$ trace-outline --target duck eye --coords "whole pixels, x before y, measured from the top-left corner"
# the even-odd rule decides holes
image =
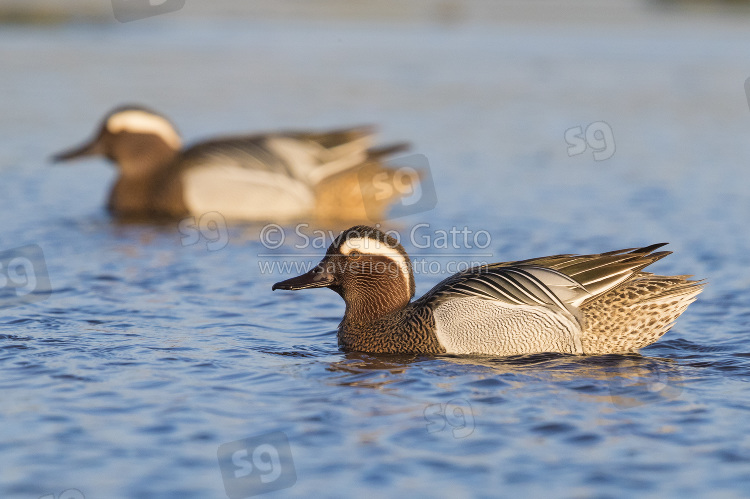
[[[356,260],[360,259],[362,257],[362,253],[356,250],[352,250],[348,255],[351,259]]]

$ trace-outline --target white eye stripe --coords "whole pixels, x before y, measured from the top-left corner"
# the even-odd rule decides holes
[[[340,250],[342,254],[347,255],[354,251],[364,254],[383,256],[393,259],[401,258],[405,260],[403,256],[397,249],[392,247],[381,241],[370,238],[354,237],[348,239],[342,243]]]
[[[175,149],[180,149],[182,142],[180,137],[172,125],[166,118],[143,111],[133,110],[120,112],[110,117],[106,124],[106,129],[112,133],[128,132],[133,133],[148,133],[157,135],[171,147]]]
[[[340,248],[340,252],[344,255],[348,255],[355,251],[363,255],[382,256],[388,258],[393,261],[398,265],[402,272],[408,285],[411,286],[411,273],[406,258],[398,249],[390,247],[384,242],[372,238],[352,237],[343,242]]]

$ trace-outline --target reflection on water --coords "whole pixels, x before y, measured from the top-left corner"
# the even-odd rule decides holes
[[[682,392],[683,380],[679,363],[671,359],[648,357],[636,354],[582,357],[559,354],[537,354],[510,357],[506,358],[443,356],[437,358],[442,362],[462,366],[461,374],[471,373],[479,379],[495,379],[499,376],[510,375],[515,378],[542,380],[554,383],[576,382],[585,379],[592,383],[587,387],[577,387],[575,391],[606,401],[608,397],[615,406],[626,408],[678,398]],[[388,390],[390,384],[401,382],[415,364],[432,360],[428,357],[397,355],[374,356],[362,353],[345,353],[342,360],[332,363],[326,369],[344,375],[333,378],[340,385],[372,388],[380,390]]]

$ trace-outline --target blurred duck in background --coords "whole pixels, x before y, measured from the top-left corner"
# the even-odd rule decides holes
[[[400,198],[405,189],[383,189],[378,187],[393,181],[397,171],[382,164],[388,156],[406,150],[409,144],[404,143],[378,148],[373,147],[374,127],[368,126],[322,132],[304,132],[294,131],[211,139],[184,148],[181,136],[166,117],[138,105],[116,108],[105,117],[94,139],[79,147],[55,155],[52,160],[59,162],[90,156],[105,156],[117,166],[119,174],[109,196],[108,209],[115,216],[128,219],[173,218],[219,211],[226,219],[253,221],[291,221],[306,218],[329,221],[381,219],[390,204]]]

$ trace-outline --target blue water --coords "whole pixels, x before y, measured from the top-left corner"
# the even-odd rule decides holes
[[[249,475],[279,472],[269,489],[238,482],[247,495],[285,485],[267,497],[390,497],[408,494],[419,497],[750,497],[750,281],[749,186],[750,113],[742,85],[750,73],[750,32],[729,22],[651,27],[638,31],[595,25],[558,26],[442,27],[404,24],[178,21],[166,17],[122,25],[3,28],[0,32],[0,183],[0,253],[35,244],[42,249],[53,293],[45,299],[0,310],[0,497],[183,498],[227,498],[217,453],[222,445],[258,437],[280,453],[261,453]],[[235,226],[188,246],[177,225],[121,225],[110,220],[102,208],[114,172],[101,161],[51,167],[46,157],[89,136],[107,109],[126,102],[146,103],[170,116],[189,140],[224,132],[378,123],[383,143],[407,139],[427,158],[435,181],[436,207],[383,225],[400,233],[408,251],[440,264],[417,274],[417,294],[424,293],[459,262],[512,260],[557,253],[604,251],[665,241],[674,254],[652,267],[657,273],[694,274],[710,284],[664,339],[632,356],[577,357],[549,355],[504,359],[475,359],[345,354],[337,350],[335,330],[344,308],[340,298],[328,290],[271,293],[271,284],[290,275],[263,271],[263,262],[314,264],[325,250],[305,245],[293,226],[283,228],[287,243],[275,250],[262,242],[263,226]],[[434,238],[450,228],[490,234],[488,245],[439,246]],[[580,137],[593,122],[592,136],[583,153],[569,157],[566,129]],[[596,147],[609,159],[594,160]]]

